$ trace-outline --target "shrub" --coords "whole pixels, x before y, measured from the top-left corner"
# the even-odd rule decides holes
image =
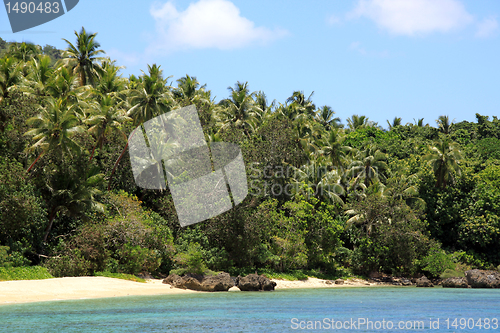
[[[203,274],[207,269],[203,259],[203,256],[200,245],[197,243],[190,243],[187,251],[178,253],[174,258],[174,260],[181,270],[177,272],[186,273]]]
[[[0,267],[0,281],[15,280],[30,280],[47,279],[55,277],[51,275],[45,267],[37,266],[32,266],[30,267],[9,267],[11,268]]]

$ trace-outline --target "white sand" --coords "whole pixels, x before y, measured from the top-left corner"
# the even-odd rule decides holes
[[[126,280],[102,277],[66,277],[53,279],[37,280],[0,281],[0,305],[7,304],[59,300],[81,299],[125,296],[134,295],[156,295],[190,293],[195,293],[196,291],[177,289],[175,288],[171,289],[169,284],[162,284],[162,280],[148,280],[148,283],[135,282]]]
[[[310,277],[306,280],[292,281],[283,280],[279,280],[273,279],[273,281],[277,283],[275,289],[303,288],[328,288],[351,287],[365,287],[370,286],[376,284],[371,284],[366,281],[359,279],[349,279],[344,281],[344,284],[335,284],[333,280],[331,284],[326,283],[328,280],[319,279]]]
[[[167,284],[163,284],[161,279],[155,279],[147,280],[147,283],[143,283],[111,278],[101,277],[66,277],[60,278],[38,280],[0,281],[0,305],[19,303],[77,299],[83,299],[126,296],[133,295],[160,295],[194,293],[198,293],[198,291],[186,290],[174,288]],[[276,289],[303,288],[327,288],[350,287],[357,287],[374,285],[362,280],[357,279],[347,280],[341,285],[337,285],[333,283],[327,284],[327,280],[323,280],[315,278],[308,278],[307,280],[297,281],[274,280],[277,284]],[[238,287],[232,287],[230,291],[239,291]]]

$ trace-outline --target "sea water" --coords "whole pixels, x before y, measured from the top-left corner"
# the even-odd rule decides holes
[[[112,298],[41,302],[0,306],[0,332],[6,332],[295,332],[299,331],[316,332],[330,331],[347,332],[500,332],[500,289],[462,289],[391,287],[365,288],[291,289],[270,292],[229,292],[150,296],[135,296]]]

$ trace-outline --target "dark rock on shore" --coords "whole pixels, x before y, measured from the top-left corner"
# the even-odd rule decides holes
[[[218,291],[227,291],[234,286],[234,282],[231,278],[229,274],[222,272],[215,276],[207,276],[193,275],[179,276],[175,274],[169,275],[162,283],[169,284],[173,287],[183,289],[187,289],[199,291],[207,291],[211,292]]]
[[[420,278],[416,280],[416,286],[419,287],[434,287],[433,283],[432,283],[425,275]]]
[[[344,284],[344,280],[339,278],[340,279],[336,279],[335,282],[336,285],[342,285]]]
[[[441,286],[442,284],[443,288],[467,288],[469,287],[467,281],[467,279],[463,277],[451,277],[442,281]]]
[[[468,283],[472,288],[500,288],[500,272],[496,271],[480,270],[475,269],[464,272]]]
[[[245,277],[237,276],[235,285],[242,291],[273,291],[276,285],[276,282],[272,281],[268,278],[264,276],[256,274],[250,274]]]

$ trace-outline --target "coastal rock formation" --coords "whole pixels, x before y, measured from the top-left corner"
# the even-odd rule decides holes
[[[256,274],[250,274],[245,277],[238,276],[236,279],[236,286],[242,291],[269,291],[274,290],[275,286],[276,286],[276,282],[272,281],[268,278],[264,276]]]
[[[451,277],[442,281],[442,283],[441,283],[444,288],[468,288],[468,283],[466,278],[462,277]]]
[[[335,284],[338,285],[343,285],[344,284],[344,280],[339,278],[340,279],[335,280]]]
[[[464,272],[468,283],[472,288],[500,288],[500,272],[496,271],[479,270],[475,269]]]
[[[183,289],[187,289],[199,291],[207,291],[211,292],[218,291],[227,291],[235,285],[233,281],[228,273],[222,272],[215,276],[209,276],[187,275],[181,277],[175,274],[169,275],[162,283],[169,284],[173,287]]]
[[[433,283],[432,283],[425,275],[420,278],[416,280],[416,286],[419,287],[434,287]]]

